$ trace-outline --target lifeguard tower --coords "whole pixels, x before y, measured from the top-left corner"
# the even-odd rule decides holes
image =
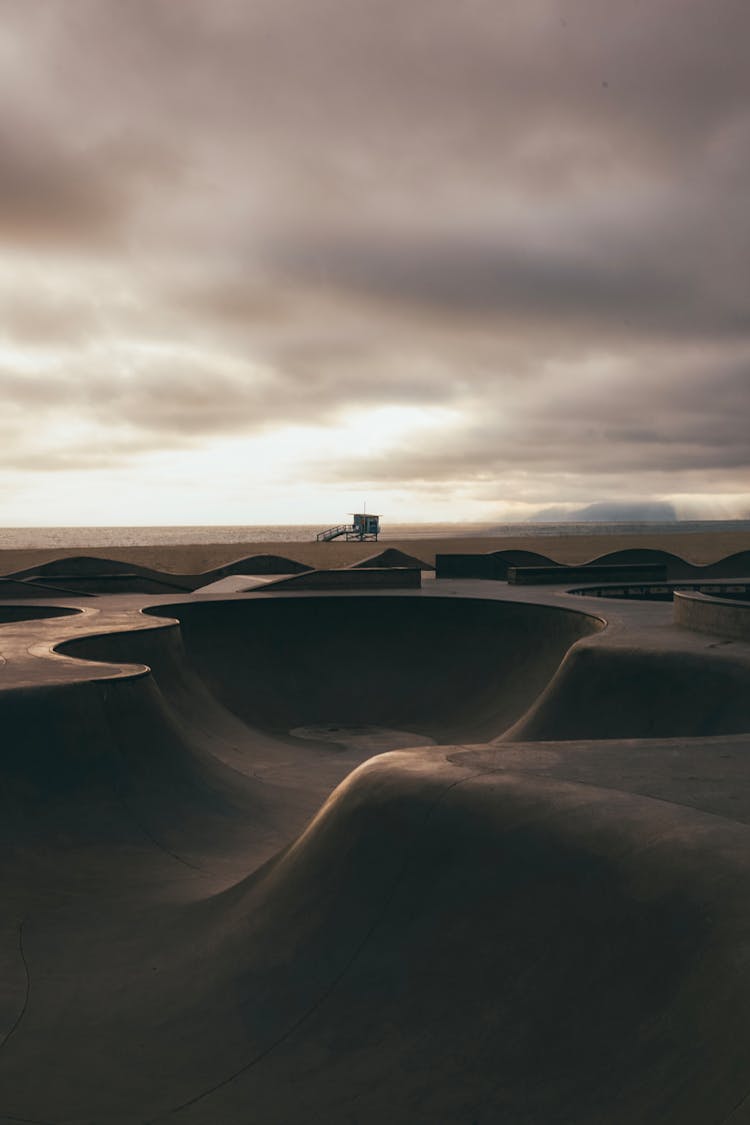
[[[377,541],[380,529],[380,516],[367,513],[353,513],[352,518],[352,523],[347,525],[339,525],[318,533],[316,537],[316,541],[329,541],[343,536],[347,540],[367,541],[365,540]]]

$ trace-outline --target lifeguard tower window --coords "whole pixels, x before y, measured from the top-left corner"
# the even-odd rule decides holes
[[[353,527],[356,535],[361,539],[372,538],[377,539],[379,532],[379,515],[359,514],[355,513],[353,516]]]

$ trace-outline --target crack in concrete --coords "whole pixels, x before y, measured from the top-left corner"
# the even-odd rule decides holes
[[[25,922],[25,918],[20,921],[18,932],[18,944],[19,954],[23,965],[25,976],[25,993],[22,1007],[13,1024],[0,1043],[0,1050],[4,1049],[12,1037],[18,1029],[26,1013],[29,1001],[30,991],[30,972],[23,945],[23,929]]]
[[[735,1114],[741,1109],[750,1098],[750,1091],[748,1091],[730,1110],[727,1116],[722,1117],[721,1121],[717,1122],[717,1125],[726,1125],[730,1123]]]

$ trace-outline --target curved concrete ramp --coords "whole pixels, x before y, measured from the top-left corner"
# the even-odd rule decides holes
[[[674,554],[660,549],[642,548],[630,548],[606,553],[580,565],[579,569],[594,568],[598,566],[612,566],[625,567],[651,565],[666,567],[668,580],[724,578],[741,578],[750,575],[750,551],[741,551],[704,566],[693,564]],[[449,578],[506,580],[510,568],[551,567],[563,566],[559,562],[540,553],[521,550],[507,550],[481,554],[437,554],[436,559],[437,578]]]
[[[253,1003],[248,996],[250,1051],[230,1054],[222,1080],[202,1089],[197,1077],[177,1118],[196,1124],[237,1119],[250,1104],[262,1120],[513,1122],[701,1125],[727,1120],[748,1091],[744,1050],[749,1028],[747,979],[735,992],[733,965],[743,956],[750,908],[734,904],[737,889],[750,890],[746,827],[630,794],[492,769],[437,768],[432,760],[413,754],[366,765],[337,795],[293,850],[234,906],[236,918],[263,917],[253,932],[254,965],[249,978],[264,996],[284,990],[285,1012],[272,1029],[252,1018]],[[286,951],[271,947],[266,929],[285,934],[303,971],[291,981],[276,968]],[[249,947],[236,937],[227,950],[228,962]]]
[[[465,553],[437,553],[436,558],[436,575],[438,579],[462,578],[469,579],[506,580],[509,567],[520,566],[558,566],[555,561],[539,553],[522,550],[502,550],[483,554]]]
[[[20,580],[10,578],[6,579],[0,578],[0,601],[4,601],[20,599],[24,600],[49,599],[54,597],[69,598],[75,598],[89,595],[82,591],[77,591],[51,582],[43,586],[26,579]]]
[[[340,787],[293,846],[252,876],[219,894],[187,868],[181,883],[135,862],[117,821],[98,850],[109,884],[93,895],[91,874],[73,899],[68,885],[27,909],[6,1009],[17,1017],[0,1054],[3,1107],[8,1119],[50,1123],[183,1122],[189,1125],[332,1122],[538,1122],[544,1125],[700,1125],[747,1120],[737,1113],[747,1092],[746,1045],[750,1031],[750,978],[741,972],[750,920],[750,871],[747,822],[655,800],[623,785],[599,784],[596,769],[568,762],[555,746],[527,765],[496,752],[426,751],[387,755],[365,765]],[[650,759],[664,750],[673,769],[680,747],[653,745]]]
[[[28,586],[46,591],[54,591],[67,590],[71,596],[86,595],[137,594],[159,594],[167,596],[173,596],[186,590],[187,586],[181,581],[173,580],[171,576],[156,571],[152,574],[130,573],[124,571],[111,574],[103,573],[96,575],[61,575],[52,579],[41,577],[26,580]]]
[[[644,548],[632,548],[607,553],[593,559],[586,563],[586,567],[607,566],[638,566],[649,565],[666,567],[666,577],[671,580],[690,576],[703,569],[694,566],[683,559],[669,552],[663,550]]]
[[[434,571],[434,567],[412,555],[394,548],[389,548],[362,560],[351,564],[352,569],[361,568],[381,568],[385,567],[408,568],[417,568],[424,571]]]
[[[644,548],[634,548],[607,553],[592,560],[585,565],[593,567],[601,565],[618,566],[646,565],[650,564],[666,566],[668,580],[696,578],[737,578],[750,575],[750,552],[746,551],[739,552],[706,565],[693,564],[674,554],[666,551]]]
[[[315,723],[366,724],[404,729],[447,741],[491,737],[499,734],[524,713],[550,679],[568,649],[580,638],[601,628],[601,621],[586,614],[542,606],[486,602],[478,600],[423,599],[405,594],[395,597],[305,597],[275,600],[264,596],[240,601],[182,603],[161,607],[158,612],[177,617],[190,661],[218,700],[248,723],[276,733]],[[107,642],[98,642],[96,650],[100,657]]]
[[[260,554],[241,558],[208,571],[192,574],[182,574],[174,577],[187,589],[194,590],[204,589],[230,577],[259,577],[292,576],[306,573],[314,569],[306,564],[274,554]]]
[[[750,577],[750,551],[740,551],[715,562],[706,567],[701,568],[701,573],[707,577],[728,578],[735,578]]]
[[[104,574],[114,574],[123,573],[149,575],[160,573],[151,569],[101,556],[65,556],[45,563],[41,563],[15,572],[8,576],[16,578],[68,576],[89,577]]]
[[[191,588],[177,577],[153,569],[102,557],[86,556],[68,556],[19,571],[10,576],[33,590],[56,593],[67,593],[72,596],[84,595],[134,593],[174,594]],[[0,597],[5,596],[0,585]],[[37,592],[30,595],[36,597],[41,595]]]
[[[553,566],[558,565],[556,561],[541,553],[523,550],[503,550],[492,552],[492,556],[500,567],[505,569],[506,574],[509,567],[545,566]]]
[[[314,570],[274,580],[274,590],[304,591],[308,590],[349,591],[384,589],[419,589],[421,585],[421,570],[417,568],[396,567],[360,568],[346,567]]]
[[[96,556],[66,556],[16,572],[7,578],[26,581],[53,589],[59,587],[74,591],[115,594],[120,593],[163,593],[192,590],[232,575],[289,575],[303,573],[312,569],[306,565],[278,555],[261,554],[242,558],[209,571],[196,574],[172,574],[128,562]]]
[[[217,579],[235,574],[260,575],[289,575],[307,572],[313,568],[305,564],[278,555],[260,554],[244,557],[206,573],[200,577]]]
[[[638,646],[626,643],[581,643],[570,650],[543,693],[523,718],[502,737],[509,740],[584,739],[635,739],[653,737],[701,737],[750,731],[750,645],[717,643],[716,638],[702,637],[676,627],[663,631],[657,644],[645,635]]]

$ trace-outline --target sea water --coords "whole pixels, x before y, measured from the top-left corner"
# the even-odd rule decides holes
[[[204,526],[130,527],[74,527],[0,528],[0,549],[91,548],[180,545],[235,544],[258,542],[313,542],[322,525],[209,525]],[[664,534],[699,532],[750,532],[750,520],[723,520],[719,521],[618,522],[483,523],[426,523],[416,524],[382,523],[380,541],[480,537],[484,536],[541,538],[564,535],[603,535],[641,533]]]

